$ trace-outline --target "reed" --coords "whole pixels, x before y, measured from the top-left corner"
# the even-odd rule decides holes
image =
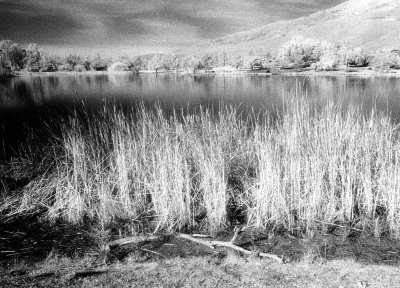
[[[314,229],[318,223],[338,223],[356,226],[361,229],[371,229],[377,233],[389,232],[392,237],[400,239],[400,144],[397,128],[388,117],[375,111],[365,115],[356,107],[344,108],[329,102],[324,108],[313,109],[304,98],[291,101],[277,118],[270,117],[268,113],[241,115],[232,107],[220,107],[218,114],[207,109],[188,114],[177,112],[167,117],[160,108],[150,109],[141,107],[126,114],[116,109],[105,109],[102,114],[75,115],[62,125],[62,137],[55,139],[52,168],[25,187],[17,205],[13,201],[12,209],[3,202],[2,211],[27,213],[35,207],[45,207],[47,217],[54,220],[60,218],[75,223],[91,219],[104,225],[116,219],[137,219],[149,217],[155,230],[164,229],[172,230],[193,229],[215,231],[238,222],[260,228],[282,225],[288,228]]]

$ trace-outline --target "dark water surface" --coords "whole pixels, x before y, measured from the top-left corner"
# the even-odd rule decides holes
[[[383,77],[315,76],[266,76],[248,75],[194,76],[171,74],[143,74],[139,75],[129,74],[104,74],[100,75],[80,74],[47,76],[23,76],[10,79],[0,83],[0,142],[6,142],[19,132],[22,127],[40,128],[45,120],[47,124],[53,116],[64,117],[72,113],[74,106],[84,105],[91,109],[103,109],[105,103],[116,103],[122,106],[129,106],[133,103],[143,103],[147,105],[160,104],[166,111],[170,111],[174,108],[196,109],[200,106],[217,108],[221,104],[231,104],[245,111],[252,109],[257,110],[266,108],[273,112],[279,110],[284,102],[289,100],[297,95],[307,95],[308,102],[322,106],[330,99],[345,105],[352,104],[362,105],[363,111],[368,112],[374,105],[378,109],[391,114],[394,121],[399,122],[400,116],[400,79]]]
[[[216,105],[220,103],[237,105],[241,105],[244,109],[265,107],[274,109],[281,106],[283,102],[297,93],[305,95],[313,102],[323,104],[329,99],[346,103],[362,104],[365,110],[369,110],[376,101],[377,107],[386,111],[388,106],[395,115],[400,114],[400,79],[383,77],[313,76],[260,76],[256,75],[194,76],[171,74],[143,74],[139,75],[129,74],[104,74],[100,75],[80,74],[54,76],[23,76],[10,79],[5,82],[0,83],[0,112],[10,112],[17,113],[24,110],[24,115],[56,107],[62,108],[79,105],[83,102],[89,107],[102,107],[105,102],[114,102],[125,105],[134,102],[144,102],[148,104],[160,103],[165,109]]]

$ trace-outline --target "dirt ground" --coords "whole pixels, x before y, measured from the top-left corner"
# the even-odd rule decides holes
[[[61,226],[52,234],[42,227],[33,235],[38,235],[36,239],[31,235],[13,232],[14,240],[7,238],[7,229],[0,233],[1,266],[0,275],[0,287],[400,287],[400,243],[384,238],[377,239],[354,230],[342,229],[307,236],[291,231],[244,231],[235,243],[254,252],[252,256],[245,256],[228,248],[218,248],[214,250],[202,245],[168,234],[162,235],[156,240],[137,245],[130,244],[116,247],[105,253],[100,252],[101,245],[89,241],[85,234],[73,227]],[[265,252],[274,254],[284,258],[286,263],[282,264],[270,259],[262,259],[257,256],[257,252]],[[231,233],[226,232],[215,235],[215,239],[228,240],[232,237]],[[77,246],[80,242],[86,249],[72,251],[71,245]],[[62,238],[55,237],[62,234]]]
[[[262,260],[255,258],[244,258],[228,251],[223,257],[218,254],[203,256],[192,256],[137,262],[129,256],[125,261],[97,268],[91,272],[87,267],[90,262],[86,259],[72,259],[55,258],[33,266],[24,265],[20,264],[13,269],[8,268],[1,272],[0,287],[359,287],[400,287],[400,271],[398,266],[394,266],[370,264],[362,264],[352,260],[335,260],[326,262],[308,263],[304,261],[285,264],[280,264],[270,260]]]

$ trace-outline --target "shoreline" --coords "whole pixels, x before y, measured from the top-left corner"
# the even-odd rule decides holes
[[[130,71],[86,71],[82,72],[68,71],[42,72],[32,72],[18,71],[13,73],[14,77],[23,76],[47,76],[78,75],[93,75],[138,74],[174,74],[194,76],[199,76],[230,75],[235,76],[239,75],[260,76],[311,76],[315,77],[320,76],[329,77],[340,76],[373,77],[400,78],[400,70],[395,70],[387,72],[383,72],[371,70],[365,70],[364,69],[350,72],[345,70],[327,71],[319,71],[309,70],[301,71],[287,70],[275,72],[267,72],[267,70],[237,71],[226,71],[189,73],[180,70],[176,71],[163,71],[155,72],[155,70],[142,70],[137,73]]]
[[[369,77],[381,77],[396,78],[400,78],[400,70],[395,71],[391,72],[382,72],[371,70],[362,70],[351,72],[343,70],[340,70],[336,71],[312,71],[290,72],[286,72],[278,74],[276,75],[295,76],[346,76]]]

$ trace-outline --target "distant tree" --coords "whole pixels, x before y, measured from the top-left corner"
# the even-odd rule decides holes
[[[58,67],[62,65],[62,61],[60,57],[52,55],[45,54],[43,55],[42,53],[40,64],[40,71],[43,72],[53,72],[58,70]]]
[[[199,56],[193,56],[189,58],[188,64],[188,68],[195,73],[196,73],[196,71],[204,68],[204,66]]]
[[[34,43],[31,43],[26,50],[26,56],[24,60],[25,65],[25,69],[32,72],[37,72],[40,70],[41,58],[40,51],[39,53],[38,45]]]
[[[24,59],[26,55],[26,51],[23,49],[16,43],[10,40],[4,40],[0,41],[0,55],[1,61],[3,66],[7,66],[14,70],[18,69],[22,69],[24,64]]]
[[[218,67],[222,67],[228,65],[228,60],[227,53],[225,52],[221,52],[216,55],[216,66]]]
[[[228,65],[229,65],[236,68],[237,69],[242,66],[243,66],[243,57],[241,55],[235,54],[231,54],[229,55],[228,56]]]
[[[5,68],[6,64],[6,60],[4,55],[3,54],[1,50],[0,51],[0,68]]]
[[[89,71],[91,69],[90,64],[91,66],[91,61],[90,57],[85,57],[87,58],[83,59],[81,64],[84,66],[86,71]]]
[[[338,54],[340,64],[347,66],[348,59],[347,61],[349,51],[350,49],[347,44],[347,43],[342,44],[344,45],[340,45],[336,51],[337,56]]]
[[[80,64],[83,65],[83,61],[81,57],[77,55],[73,55],[71,54],[65,58],[65,64],[69,65],[72,69],[73,70],[74,70],[76,65]]]
[[[162,61],[162,56],[157,54],[156,54],[149,60],[147,64],[147,68],[150,70],[155,70],[156,72],[157,73],[159,69],[160,70],[164,68],[164,65]]]
[[[139,56],[135,56],[129,63],[128,68],[129,70],[134,72],[137,73],[142,69],[142,66],[143,62],[141,57]]]
[[[306,38],[299,36],[301,37],[296,37],[291,40],[283,45],[279,52],[279,58],[285,62],[291,63],[295,66],[300,67],[305,67],[309,66],[313,63],[318,62],[321,55],[321,46],[319,41],[310,38]]]
[[[173,68],[174,64],[174,59],[173,55],[169,54],[167,54],[162,56],[160,62],[161,60],[161,65],[163,69],[171,70]]]
[[[130,64],[131,59],[126,55],[119,55],[119,56],[113,59],[113,63],[120,62],[126,64],[127,66],[129,62]]]
[[[11,61],[11,56],[10,54],[11,46],[15,44],[13,41],[9,40],[4,40],[0,41],[0,50],[1,60],[3,65],[6,66],[6,65],[10,67],[12,66]]]
[[[77,64],[76,66],[75,64],[74,71],[77,72],[83,72],[87,71],[86,66],[82,64]]]
[[[112,72],[116,72],[127,71],[129,70],[127,65],[124,63],[120,62],[116,62],[114,63],[108,67],[108,71]]]
[[[340,62],[339,60],[339,56],[333,52],[326,52],[321,55],[320,60],[319,62],[312,64],[315,64],[314,69],[317,70],[330,71],[335,70],[338,66]]]
[[[341,45],[332,43],[327,41],[322,41],[320,44],[320,54],[321,52],[320,58],[318,62],[314,63],[310,66],[312,69],[319,70],[328,71],[335,70],[341,63],[341,59],[340,55]]]
[[[216,61],[212,54],[207,53],[205,54],[204,54],[200,57],[205,69],[208,70],[210,70],[216,67]]]
[[[270,58],[262,57],[261,60],[261,64],[262,68],[264,68],[265,69],[270,67]]]
[[[108,66],[106,61],[102,59],[98,54],[91,62],[90,65],[90,69],[96,71],[106,71]]]
[[[177,55],[172,55],[171,58],[171,69],[176,71],[180,69],[179,62],[180,64],[179,59]]]
[[[18,44],[13,44],[11,48],[10,54],[11,58],[11,65],[12,69],[22,69],[24,65],[24,60],[26,56],[26,50],[19,47]]]
[[[263,64],[263,60],[262,57],[258,56],[245,56],[245,58],[243,60],[243,64],[244,68],[252,70],[256,68],[256,67],[261,68]]]
[[[346,59],[347,61],[346,62],[347,66],[355,66],[359,67],[366,66],[368,63],[367,58],[368,60],[366,51],[362,48],[358,47],[360,48],[355,48],[347,51]]]
[[[249,69],[252,70],[253,68],[253,56],[245,56],[243,60],[243,66],[245,69]]]
[[[145,57],[141,57],[141,69],[146,70],[148,70],[148,64],[149,58]]]
[[[179,68],[184,70],[187,71],[189,70],[189,63],[190,57],[188,56],[184,56],[186,57],[180,57],[178,60],[178,64]]]
[[[58,67],[58,71],[66,72],[75,71],[73,70],[74,68],[72,65],[64,63],[65,64],[63,64]]]
[[[400,69],[400,55],[396,53],[388,51],[384,51],[373,56],[371,63],[370,63],[373,68],[376,68],[380,70],[386,71],[390,69]]]

